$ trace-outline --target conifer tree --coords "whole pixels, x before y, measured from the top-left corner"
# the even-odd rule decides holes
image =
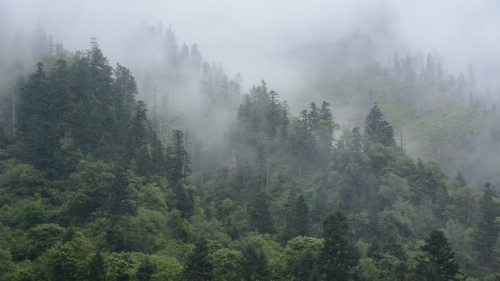
[[[263,191],[260,191],[255,193],[253,200],[250,207],[249,211],[251,222],[251,226],[255,229],[259,231],[259,233],[272,233],[274,232],[272,219],[271,214],[269,209],[270,207],[270,198],[268,194]]]
[[[498,198],[497,192],[490,183],[485,183],[483,190],[483,195],[479,204],[480,212],[479,220],[476,226],[476,231],[474,234],[474,245],[480,254],[480,260],[489,265],[493,259],[492,255],[493,253],[493,245],[497,242],[499,235],[499,227],[495,222],[500,213],[499,207],[493,198]]]
[[[206,240],[198,240],[195,242],[195,246],[191,253],[188,255],[186,263],[184,270],[182,274],[183,280],[189,281],[212,280],[212,276],[211,272],[213,266],[210,260],[209,254],[209,250]]]
[[[386,146],[390,146],[395,144],[393,127],[385,120],[383,115],[378,106],[376,102],[365,119],[365,132],[369,138],[370,141],[374,143],[380,143]]]
[[[52,112],[52,122],[55,129],[56,135],[60,138],[64,137],[66,132],[71,132],[71,125],[73,122],[74,114],[75,108],[76,110],[75,96],[71,90],[71,83],[69,75],[69,71],[67,68],[66,62],[62,60],[58,60],[52,69],[50,77],[52,88],[50,111]]]
[[[274,140],[277,134],[278,129],[280,125],[280,107],[278,99],[278,95],[279,94],[274,91],[270,91],[269,94],[270,102],[268,110],[266,115],[268,130],[268,136],[272,139],[270,140]]]
[[[269,271],[267,258],[262,248],[258,249],[254,243],[249,242],[243,246],[242,252],[243,258],[241,262],[242,266],[243,275],[242,277],[244,281],[254,281],[259,280],[264,281],[268,280]]]
[[[398,52],[395,52],[393,62],[393,70],[394,78],[396,79],[400,79],[401,77],[401,65],[399,57]]]
[[[324,247],[321,252],[319,257],[320,263],[320,272],[324,280],[341,281],[346,281],[355,278],[356,274],[354,271],[355,266],[358,264],[360,256],[354,242],[354,234],[346,216],[339,206],[336,211],[326,217],[323,221],[323,231],[321,236],[324,240]]]
[[[49,80],[47,77],[42,63],[38,63],[36,71],[28,77],[28,81],[22,92],[21,112],[20,121],[20,132],[22,136],[28,153],[26,154],[27,160],[37,168],[43,168],[47,170],[54,166],[53,159],[54,153],[58,147],[58,140],[54,133],[54,127],[52,121],[52,115],[56,113],[51,111],[51,94],[52,88]]]
[[[308,236],[309,216],[309,209],[306,203],[303,195],[299,195],[294,203],[292,210],[293,216],[293,222],[292,226],[293,232],[292,238],[299,236]]]
[[[168,171],[169,181],[176,184],[179,180],[183,180],[189,175],[190,171],[189,165],[190,163],[190,156],[186,148],[183,131],[177,130],[172,130],[172,140],[167,148],[167,157]]]
[[[424,252],[424,256],[419,258],[419,262],[416,271],[416,275],[417,280],[435,280],[439,281],[456,280],[464,280],[465,278],[461,275],[458,264],[455,260],[455,255],[451,248],[449,243],[443,232],[439,230],[432,230],[427,236],[425,240],[426,244],[420,248]]]

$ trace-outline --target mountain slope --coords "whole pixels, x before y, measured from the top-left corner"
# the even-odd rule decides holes
[[[500,122],[500,114],[479,108],[471,108],[441,92],[434,90],[423,84],[397,80],[385,77],[352,77],[348,78],[318,78],[310,79],[306,86],[296,93],[298,97],[297,102],[303,107],[306,102],[311,99],[316,101],[325,100],[331,103],[334,108],[334,116],[350,116],[349,120],[337,120],[340,124],[364,127],[364,113],[376,102],[386,115],[389,122],[394,126],[396,138],[408,153],[414,157],[436,160],[441,163],[449,176],[456,174],[458,170],[462,171],[471,182],[473,186],[479,187],[487,181],[499,183],[499,169],[496,164],[498,161],[495,156],[500,150],[500,130],[494,125]]]

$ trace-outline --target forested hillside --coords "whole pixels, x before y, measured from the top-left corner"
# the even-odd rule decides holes
[[[376,93],[353,116],[331,110],[345,105],[346,100],[329,96],[306,95],[308,108],[293,109],[263,80],[240,96],[241,75],[229,80],[220,68],[202,62],[195,46],[189,51],[175,44],[171,28],[157,35],[165,47],[164,63],[150,68],[151,73],[140,78],[158,83],[137,82],[133,72],[120,64],[112,67],[94,38],[89,50],[71,53],[60,45],[58,50],[47,48],[47,35],[38,30],[44,46],[30,57],[16,58],[11,65],[7,55],[2,55],[2,77],[0,131],[0,280],[497,280],[500,266],[499,216],[500,200],[494,187],[484,178],[482,192],[477,194],[460,171],[450,180],[437,162],[410,158],[395,131],[400,120],[385,98]],[[336,87],[336,93],[366,93],[362,80],[342,80],[319,85],[326,88]],[[414,89],[422,86],[412,80],[402,86]],[[388,80],[373,74],[368,83]],[[337,122],[357,117],[355,124]],[[160,86],[161,77],[171,81]],[[386,108],[392,118],[385,119]],[[146,98],[148,107],[138,96]],[[140,87],[147,88],[139,95]]]
[[[391,77],[362,75],[357,77],[313,78],[302,88],[297,90],[298,100],[293,104],[307,104],[309,98],[317,100],[335,100],[334,110],[339,113],[338,117],[351,126],[362,126],[366,113],[372,106],[374,102],[378,102],[389,122],[393,124],[398,145],[402,145],[406,152],[413,157],[435,160],[443,165],[443,169],[450,176],[460,171],[465,175],[471,185],[478,190],[484,185],[484,178],[497,186],[500,182],[498,165],[496,156],[500,150],[500,136],[497,124],[500,122],[500,114],[495,110],[471,106],[461,101],[449,91],[441,92],[428,85],[401,80],[392,79]]]

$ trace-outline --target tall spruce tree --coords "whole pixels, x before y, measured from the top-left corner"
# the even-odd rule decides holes
[[[184,180],[188,176],[190,172],[189,163],[190,165],[190,155],[187,151],[183,132],[179,130],[173,130],[171,137],[172,139],[167,148],[167,155],[168,173],[169,181],[172,183],[176,183],[180,180]]]
[[[432,230],[425,239],[425,244],[420,249],[424,252],[424,256],[419,258],[419,262],[415,273],[416,280],[434,280],[438,281],[459,280],[464,280],[465,278],[460,274],[459,265],[455,260],[455,255],[451,248],[449,243],[443,232],[439,230]]]
[[[336,211],[326,217],[323,221],[323,231],[321,236],[324,240],[324,247],[321,252],[319,257],[320,263],[320,270],[323,280],[342,281],[346,281],[355,278],[357,274],[354,270],[360,259],[360,255],[355,245],[355,236],[353,232],[346,216],[339,205]]]
[[[54,127],[52,121],[52,115],[56,113],[51,111],[51,96],[52,88],[49,80],[47,77],[42,63],[37,63],[35,72],[29,76],[26,86],[22,90],[22,94],[20,124],[20,131],[26,147],[26,154],[27,160],[37,168],[47,170],[51,169],[54,165],[53,159],[54,153],[58,147],[58,140],[54,132]]]
[[[476,249],[480,254],[479,257],[483,263],[490,264],[493,259],[493,245],[497,242],[499,235],[499,227],[495,222],[500,213],[499,207],[493,198],[498,198],[497,192],[490,183],[485,183],[483,190],[483,195],[479,204],[480,212],[479,220],[476,226],[476,230],[474,234],[474,245]]]
[[[292,224],[293,233],[292,238],[299,236],[307,236],[309,229],[309,209],[306,203],[305,199],[303,195],[299,195],[295,201],[292,210],[293,215],[292,218],[293,219]]]
[[[386,146],[390,146],[395,144],[393,127],[385,120],[383,115],[381,111],[376,102],[365,119],[365,132],[371,142],[376,143],[380,143]]]
[[[183,280],[190,281],[197,281],[204,280],[202,281],[212,280],[212,274],[211,274],[213,266],[210,260],[209,251],[208,245],[206,240],[197,240],[194,244],[194,248],[187,258],[185,267],[182,274]]]
[[[259,191],[255,193],[255,194],[249,210],[250,217],[251,221],[251,226],[255,229],[259,231],[259,233],[272,233],[274,232],[272,219],[271,214],[269,209],[270,207],[270,198],[268,194],[264,191]]]
[[[255,281],[257,280],[264,281],[268,280],[269,269],[268,265],[268,261],[266,256],[262,248],[259,249],[254,243],[249,242],[244,245],[242,251],[243,258],[241,262],[242,268],[242,279],[245,281]]]

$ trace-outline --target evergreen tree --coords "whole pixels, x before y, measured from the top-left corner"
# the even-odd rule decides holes
[[[116,97],[115,101],[114,101],[117,119],[125,121],[128,121],[136,105],[135,101],[135,97],[138,93],[137,86],[135,79],[132,75],[131,71],[124,67],[118,64],[114,71],[114,75],[115,77],[113,85],[114,95]]]
[[[199,73],[202,67],[203,58],[200,52],[199,52],[197,44],[193,44],[191,47],[190,54],[190,60],[191,66],[193,70],[195,73]]]
[[[272,139],[270,140],[274,140],[277,134],[279,126],[280,126],[280,107],[278,99],[278,95],[279,94],[274,91],[270,91],[269,94],[270,102],[268,110],[266,115],[268,130],[268,136]]]
[[[309,131],[311,132],[315,130],[318,126],[320,118],[320,111],[314,102],[310,104],[310,109],[308,114],[307,115],[307,126]]]
[[[483,195],[479,204],[480,212],[479,220],[476,226],[476,230],[474,234],[474,245],[476,249],[480,254],[479,256],[481,261],[486,264],[491,264],[493,257],[493,246],[497,242],[499,235],[499,227],[495,222],[500,213],[499,207],[494,198],[498,198],[497,192],[490,183],[485,183],[483,190]]]
[[[264,191],[260,191],[255,193],[254,197],[249,210],[251,225],[253,228],[259,231],[259,233],[272,233],[274,232],[272,219],[271,214],[269,209],[270,207],[270,198],[268,194]]]
[[[188,255],[185,267],[182,274],[183,280],[190,281],[197,281],[204,280],[202,281],[212,280],[211,270],[213,266],[210,260],[209,251],[206,240],[199,240],[195,242],[195,246],[191,253]]]
[[[52,114],[52,121],[57,137],[60,138],[64,137],[66,133],[68,133],[72,131],[71,125],[74,117],[73,115],[76,108],[75,98],[76,97],[71,90],[71,83],[69,75],[69,71],[67,68],[66,62],[62,60],[58,60],[52,69],[50,76],[52,87],[50,110]]]
[[[350,280],[356,276],[354,269],[358,263],[360,256],[354,242],[354,234],[346,216],[339,206],[336,211],[326,217],[323,221],[323,231],[321,236],[324,240],[324,247],[321,252],[319,257],[320,265],[320,272],[324,280],[340,281],[344,281]]]
[[[292,218],[293,220],[291,225],[293,234],[291,238],[299,236],[307,236],[309,231],[309,209],[306,203],[303,195],[299,195],[294,203],[292,210]]]
[[[289,196],[288,202],[284,204],[283,210],[285,218],[285,232],[283,235],[283,239],[286,241],[290,240],[298,236],[307,236],[309,232],[309,209],[306,203],[303,195],[296,197],[295,195],[295,191],[292,191]]]
[[[184,218],[189,218],[192,214],[194,207],[194,199],[189,193],[184,186],[184,185],[180,179],[175,186],[174,184],[173,190],[176,200],[176,207],[180,212],[181,210],[181,217]]]
[[[371,142],[376,143],[380,143],[386,146],[390,146],[395,144],[393,127],[385,120],[383,115],[378,106],[376,102],[365,119],[365,132]]]
[[[320,119],[328,121],[333,120],[333,116],[331,111],[329,107],[330,105],[331,104],[323,100],[322,106],[319,113],[320,113]]]
[[[429,85],[434,85],[436,81],[436,73],[434,60],[430,54],[428,54],[427,57],[426,62],[426,66],[424,76],[425,74],[424,79],[425,83]]]
[[[401,69],[401,63],[399,57],[398,52],[395,52],[393,62],[393,70],[394,78],[396,79],[400,79],[401,77],[402,72]]]
[[[415,81],[415,78],[414,63],[409,54],[407,54],[406,58],[404,61],[403,67],[404,77],[407,81],[411,81],[411,82]]]
[[[168,171],[169,181],[176,184],[179,180],[183,180],[189,175],[190,171],[189,165],[190,163],[190,156],[186,148],[186,145],[184,139],[184,134],[179,130],[172,130],[172,140],[167,148],[167,155]]]
[[[445,74],[444,71],[443,66],[441,62],[441,60],[439,60],[436,66],[436,81],[439,91],[444,92],[442,93],[446,92]]]
[[[419,248],[424,252],[424,256],[419,258],[419,262],[415,273],[416,280],[434,280],[438,281],[457,280],[465,280],[464,276],[461,276],[458,263],[455,260],[455,255],[451,248],[449,243],[443,232],[439,230],[432,230],[425,239],[426,244]]]
[[[54,153],[58,148],[58,140],[54,132],[54,127],[52,121],[52,115],[56,113],[51,111],[51,92],[52,90],[50,82],[45,73],[44,65],[38,62],[36,71],[29,76],[26,86],[22,89],[22,95],[20,123],[20,132],[22,136],[28,153],[26,154],[27,160],[37,168],[47,170],[51,169],[54,165],[53,159]]]
[[[281,119],[279,131],[280,141],[281,146],[285,146],[288,140],[289,130],[290,118],[289,107],[286,101],[284,101],[281,108],[281,112],[280,121]]]
[[[258,249],[256,245],[250,242],[245,244],[241,252],[243,256],[243,258],[241,262],[243,274],[242,279],[245,281],[258,281],[256,280],[264,281],[268,280],[269,271],[267,258],[262,248]]]

